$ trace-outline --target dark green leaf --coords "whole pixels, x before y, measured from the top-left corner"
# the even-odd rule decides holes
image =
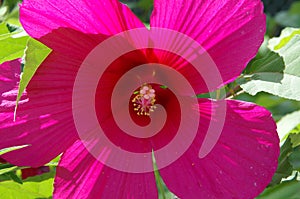
[[[139,0],[137,5],[142,8],[146,10],[150,9],[153,5],[153,0]]]
[[[292,166],[294,170],[296,170],[300,171],[300,147],[296,147],[292,153],[288,158],[289,162]]]
[[[300,145],[300,134],[298,130],[297,134],[295,133],[291,133],[289,136],[291,140],[292,146],[292,147],[296,147]],[[292,132],[294,132],[293,130]]]
[[[18,184],[23,184],[23,181],[17,176],[15,172],[12,172],[8,173],[11,179],[15,182],[20,183]]]
[[[283,26],[290,27],[300,27],[300,2],[294,2],[288,11],[282,11],[276,14],[275,19],[277,23]]]
[[[279,13],[275,16],[275,21],[279,24],[283,26],[290,27],[300,27],[300,15],[296,14],[292,14],[286,11],[283,11]]]
[[[278,162],[278,167],[276,172],[274,175],[270,184],[270,186],[273,186],[281,182],[282,179],[288,177],[292,174],[293,168],[291,164],[289,163],[288,158],[290,154],[291,154],[293,150],[291,142],[289,138],[288,138],[283,145],[280,150],[280,154]]]
[[[9,163],[1,164],[0,162],[0,170],[3,169],[12,167],[15,165],[7,164]]]
[[[280,54],[271,51],[269,50],[265,55],[265,56],[260,59],[255,60],[249,67],[249,73],[252,74],[265,72],[269,73],[270,72],[279,73],[283,73],[284,67],[285,69],[283,58],[278,55]]]

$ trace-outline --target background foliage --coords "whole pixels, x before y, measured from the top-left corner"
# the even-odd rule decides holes
[[[253,102],[265,107],[271,111],[275,120],[277,121],[279,135],[281,139],[281,154],[279,158],[279,166],[270,184],[257,199],[266,199],[299,198],[300,182],[299,174],[300,168],[300,51],[300,1],[290,0],[264,0],[265,8],[265,12],[267,16],[267,31],[265,37],[265,41],[256,57],[250,62],[241,76],[234,82],[226,85],[227,96],[218,96],[225,98],[231,98]],[[22,28],[19,19],[19,11],[18,6],[19,0],[0,0],[0,63],[18,58],[23,57],[24,74],[21,83],[20,93],[23,91],[36,69],[50,50],[36,41],[29,38]],[[53,180],[55,173],[55,169],[60,158],[58,157],[48,164],[50,171],[43,174],[35,176],[22,180],[21,176],[25,168],[16,167],[0,159],[0,199],[16,198],[33,199],[51,198],[53,187]],[[153,5],[153,0],[123,0],[122,2],[127,4],[145,24],[148,24]],[[160,198],[174,198],[175,196],[167,190],[157,171],[156,173],[157,182],[160,193]],[[9,149],[0,149],[0,155],[16,148]]]

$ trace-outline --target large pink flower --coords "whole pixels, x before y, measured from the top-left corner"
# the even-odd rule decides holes
[[[21,21],[28,34],[53,49],[51,53],[38,69],[27,88],[18,109],[16,121],[13,120],[16,94],[19,78],[14,74],[19,72],[17,66],[6,63],[1,65],[0,83],[1,87],[0,110],[0,148],[22,145],[30,146],[5,154],[3,158],[16,165],[40,167],[63,152],[56,174],[54,198],[147,198],[152,199],[158,197],[154,172],[129,172],[117,169],[96,158],[88,146],[97,146],[94,139],[84,139],[79,135],[77,123],[74,117],[74,94],[76,78],[88,55],[94,48],[116,34],[136,28],[145,28],[136,16],[124,5],[115,0],[90,1],[36,0],[24,0],[21,9]],[[188,61],[173,53],[160,49],[137,49],[122,55],[111,63],[101,77],[93,99],[86,101],[86,106],[90,106],[90,102],[94,103],[97,120],[110,141],[124,151],[139,153],[154,153],[159,171],[167,187],[180,198],[252,198],[258,195],[268,184],[276,169],[279,152],[279,141],[276,131],[276,126],[269,112],[263,108],[250,103],[231,100],[216,101],[199,99],[194,108],[188,107],[191,113],[200,113],[196,134],[187,148],[174,161],[162,166],[163,160],[169,158],[167,153],[165,157],[157,156],[157,151],[170,143],[176,135],[180,122],[181,106],[176,94],[168,87],[175,87],[177,79],[170,79],[166,89],[160,85],[142,81],[140,90],[132,91],[126,107],[135,123],[143,127],[150,122],[148,115],[140,115],[136,113],[156,113],[154,106],[161,104],[165,109],[167,114],[166,123],[157,134],[145,138],[135,137],[122,131],[115,121],[111,107],[111,98],[115,85],[126,72],[140,65],[152,63],[162,64],[176,70],[186,78],[197,94],[209,91],[204,77],[199,74]],[[257,0],[225,0],[221,1],[205,0],[155,0],[150,26],[179,32],[194,40],[205,49],[214,62],[224,83],[229,82],[236,78],[255,55],[263,39],[265,28],[265,19],[261,2]],[[218,109],[226,104],[224,127],[220,129],[221,133],[213,147],[205,156],[198,155],[201,145],[207,142],[206,133],[212,124],[221,123]],[[113,156],[104,147],[102,157],[109,159]],[[99,61],[107,59],[106,54],[100,54]],[[134,44],[140,39],[134,38],[127,43]],[[141,162],[129,162],[132,167]],[[170,157],[178,151],[169,151]],[[177,41],[179,48],[185,45]],[[154,38],[154,43],[163,38]],[[186,90],[179,90],[183,95]],[[150,89],[143,89],[145,85]],[[186,144],[183,138],[182,145]]]

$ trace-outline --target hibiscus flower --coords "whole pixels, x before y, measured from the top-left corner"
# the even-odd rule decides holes
[[[29,35],[50,47],[52,51],[36,72],[23,95],[14,122],[14,110],[19,77],[5,71],[17,71],[15,66],[1,65],[0,148],[25,145],[29,146],[2,155],[4,159],[15,165],[37,167],[41,166],[63,153],[57,169],[54,186],[54,198],[147,198],[152,199],[158,197],[154,172],[147,170],[134,172],[135,166],[152,166],[152,156],[145,156],[145,161],[134,162],[126,156],[116,158],[102,136],[100,140],[90,135],[98,135],[91,123],[97,121],[109,141],[119,149],[128,153],[153,154],[161,176],[168,188],[180,198],[252,198],[258,195],[269,183],[276,169],[279,152],[279,141],[276,131],[276,126],[271,115],[266,109],[250,103],[232,100],[216,100],[190,98],[196,102],[195,106],[181,106],[180,95],[187,97],[186,90],[181,88],[180,77],[176,79],[165,76],[167,84],[149,82],[147,78],[155,78],[168,72],[159,69],[176,71],[190,83],[192,90],[195,94],[209,92],[236,78],[255,55],[263,40],[265,28],[265,20],[262,3],[257,0],[225,0],[221,1],[203,0],[154,0],[154,8],[150,22],[150,30],[173,31],[185,36],[203,47],[217,68],[222,80],[222,84],[215,84],[213,89],[206,83],[206,74],[211,74],[209,66],[199,73],[187,59],[165,49],[155,49],[153,45],[171,39],[163,35],[149,39],[150,47],[146,49],[134,48],[143,35],[134,36],[129,31],[129,37],[123,37],[117,41],[125,43],[133,47],[132,51],[122,54],[104,69],[101,64],[95,68],[95,75],[99,70],[105,70],[99,78],[94,95],[90,96],[89,84],[82,84],[79,97],[76,92],[79,76],[90,61],[87,57],[92,54],[100,63],[110,58],[112,49],[108,48],[107,53],[93,54],[94,50],[114,36],[121,34],[125,31],[140,29],[148,31],[140,20],[124,5],[115,0],[90,1],[36,0],[24,0],[21,6],[20,15],[21,23]],[[154,121],[157,115],[166,115],[163,127],[155,134],[136,136],[136,132],[130,134],[120,127],[114,117],[115,112],[119,113],[127,109],[132,120],[139,126],[146,126]],[[111,105],[115,87],[127,72],[144,64],[161,64],[152,70],[142,70],[145,74],[139,74],[140,86],[118,95],[123,103],[122,95],[127,100],[127,104]],[[191,136],[192,126],[185,125],[186,139],[182,139],[177,142],[178,150],[167,150],[162,156],[157,153],[170,144],[176,137],[182,121],[193,121],[198,117],[195,134]],[[223,124],[217,139],[206,135],[212,124]],[[172,44],[182,51],[190,51],[181,40]],[[222,115],[226,115],[223,122],[217,107],[227,106]],[[78,125],[78,117],[83,115],[86,126]],[[117,51],[124,47],[116,42],[113,48]],[[177,157],[166,165],[161,162],[170,158]],[[205,154],[201,153],[201,145],[205,145]],[[189,116],[182,118],[181,114],[190,112]],[[92,73],[87,76],[95,82]],[[91,112],[95,112],[95,121]],[[166,110],[161,113],[161,106]],[[73,104],[78,101],[84,104]],[[111,164],[120,161],[119,165]]]

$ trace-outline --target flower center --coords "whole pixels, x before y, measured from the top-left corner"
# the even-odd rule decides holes
[[[151,111],[152,113],[156,107],[155,104],[156,99],[155,98],[155,90],[150,86],[152,85],[144,84],[143,84],[138,91],[134,92],[135,96],[132,100],[134,110],[137,114],[138,115],[142,115],[149,116]]]

